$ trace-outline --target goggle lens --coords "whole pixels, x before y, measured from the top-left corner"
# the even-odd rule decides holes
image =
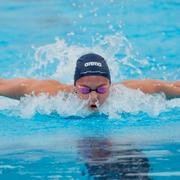
[[[102,94],[106,93],[107,89],[107,87],[105,86],[101,86],[97,88],[96,91],[98,93]]]
[[[91,89],[88,87],[83,87],[79,88],[79,89],[82,94],[86,94],[90,93]]]

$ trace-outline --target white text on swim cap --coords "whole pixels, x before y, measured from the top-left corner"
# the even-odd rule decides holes
[[[85,67],[92,66],[97,66],[102,67],[102,63],[98,62],[88,62],[84,64]]]

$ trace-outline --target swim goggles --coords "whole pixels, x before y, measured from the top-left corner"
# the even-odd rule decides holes
[[[91,89],[90,87],[86,86],[80,86],[79,84],[78,89],[80,92],[80,93],[84,94],[88,94],[93,91],[98,92],[96,93],[102,94],[106,93],[108,89],[108,86],[107,85],[103,85],[98,87],[95,89]]]

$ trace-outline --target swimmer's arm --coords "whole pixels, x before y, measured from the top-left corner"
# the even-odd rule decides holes
[[[147,79],[143,79],[145,80],[131,80],[123,81],[122,84],[127,87],[130,88],[135,89],[139,89],[145,93],[149,94],[158,93],[163,93],[165,94],[167,98],[173,98],[180,97],[180,81],[171,82],[159,80]]]
[[[0,79],[0,96],[4,96],[15,99],[19,99],[23,96],[28,95],[37,95],[41,93],[45,93],[51,96],[57,95],[58,92],[61,91],[71,92],[71,87],[67,85],[64,85],[54,80],[46,80],[28,79]]]

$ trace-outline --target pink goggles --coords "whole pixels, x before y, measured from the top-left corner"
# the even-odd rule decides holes
[[[84,94],[88,94],[92,91],[95,91],[100,94],[103,94],[107,92],[108,88],[106,85],[101,85],[103,86],[100,86],[95,89],[91,89],[90,87],[84,86],[79,86],[78,89],[79,89],[80,93]]]

